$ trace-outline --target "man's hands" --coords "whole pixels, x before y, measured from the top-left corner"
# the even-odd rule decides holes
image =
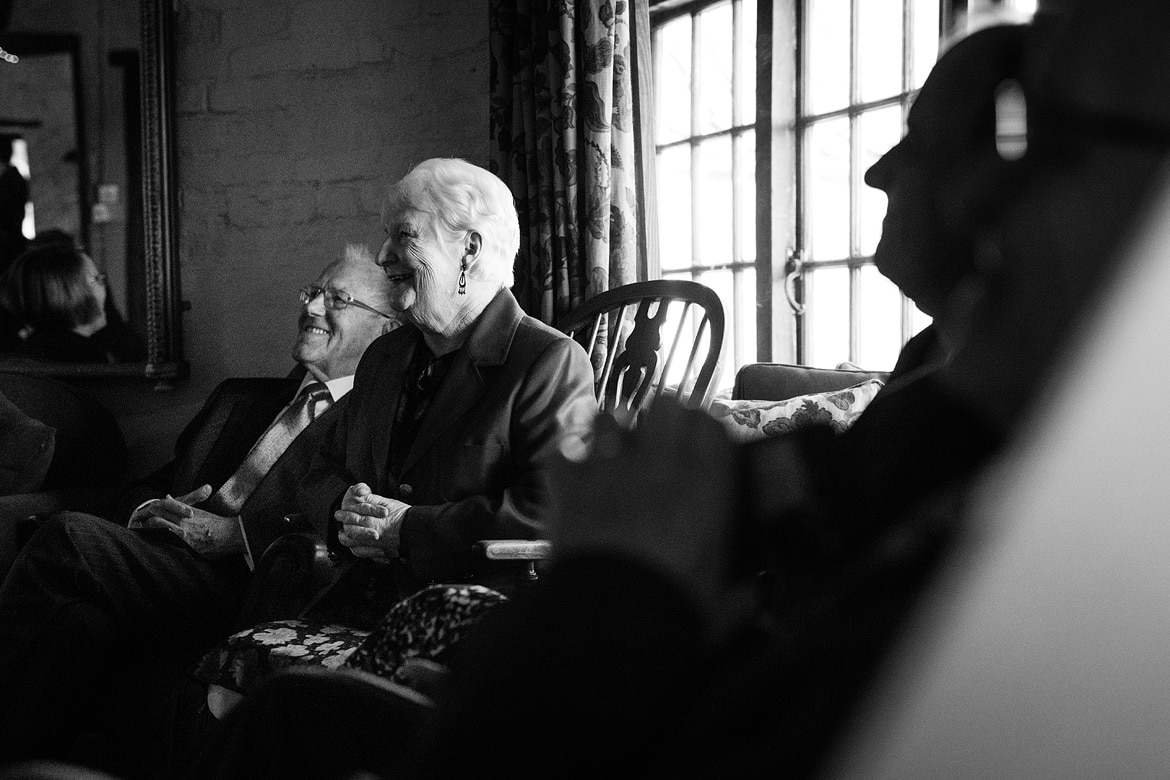
[[[224,517],[199,509],[195,505],[207,499],[212,493],[211,485],[204,485],[183,496],[156,499],[141,506],[131,516],[128,528],[163,528],[176,534],[205,559],[216,560],[243,553],[245,548],[238,517]]]
[[[357,556],[385,562],[398,556],[401,526],[409,505],[397,500],[373,494],[366,483],[357,483],[347,490],[339,510],[334,513],[334,519],[341,525],[338,540]]]

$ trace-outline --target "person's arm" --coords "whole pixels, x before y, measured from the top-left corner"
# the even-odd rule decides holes
[[[439,692],[441,723],[420,768],[422,775],[452,776],[467,768],[487,776],[522,769],[538,776],[563,773],[568,766],[581,775],[638,775],[659,772],[670,761],[685,763],[678,740],[709,655],[738,624],[744,605],[742,585],[729,577],[738,460],[736,450],[714,420],[700,411],[686,411],[669,401],[657,401],[635,431],[624,431],[606,417],[598,417],[594,453],[583,463],[567,464],[554,475],[553,560],[548,572],[509,603],[493,609],[454,652],[451,675]]]

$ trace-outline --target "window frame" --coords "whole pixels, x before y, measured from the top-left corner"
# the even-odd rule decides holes
[[[734,236],[733,262],[714,266],[697,264],[663,273],[654,259],[650,265],[653,278],[667,278],[687,272],[689,278],[717,268],[755,266],[756,353],[741,362],[772,361],[808,363],[808,327],[803,310],[805,292],[804,273],[838,265],[850,268],[849,359],[857,355],[859,280],[861,268],[872,265],[872,256],[858,253],[858,195],[864,170],[859,170],[856,125],[861,114],[874,108],[901,105],[902,125],[917,89],[906,89],[913,84],[913,56],[905,42],[911,31],[911,0],[903,0],[902,90],[897,95],[865,102],[854,101],[860,92],[854,62],[857,55],[858,4],[865,0],[851,0],[850,99],[846,108],[815,114],[804,110],[808,51],[803,41],[808,0],[755,0],[756,6],[755,228],[755,262],[737,262],[739,236]],[[807,198],[805,175],[806,131],[814,122],[834,116],[848,116],[851,127],[850,158],[850,227],[848,259],[805,260],[807,231],[804,212]],[[658,27],[683,15],[694,15],[721,2],[732,2],[734,15],[738,4],[754,0],[650,0],[649,14],[655,65],[658,57]],[[651,146],[656,161],[663,148],[692,143],[692,168],[694,172],[695,144],[711,137],[745,131],[754,125],[733,125],[733,129],[661,144],[655,139]],[[955,18],[967,7],[967,0],[939,0],[939,33],[952,28]],[[914,329],[913,304],[902,295],[900,338],[904,344]],[[696,251],[697,220],[693,216],[696,200],[692,195],[692,249]],[[728,355],[723,363],[737,369],[736,355]],[[745,316],[747,307],[735,307],[735,318]],[[730,317],[728,333],[740,331]],[[751,207],[747,204],[733,204],[733,210]],[[692,132],[696,126],[692,99]],[[692,37],[692,64],[695,56]]]
[[[758,39],[756,49],[757,68],[755,84],[745,85],[738,52],[743,43],[742,5],[755,2],[758,7],[768,4],[753,0],[691,0],[684,2],[663,1],[652,5],[650,11],[652,59],[655,64],[655,91],[658,92],[657,67],[660,46],[659,29],[683,16],[691,16],[690,128],[684,137],[663,142],[655,138],[652,146],[657,170],[659,155],[668,150],[689,147],[692,179],[700,164],[700,148],[704,143],[721,138],[729,138],[732,170],[732,221],[737,225],[743,209],[757,211],[756,207],[742,202],[740,192],[735,182],[740,181],[743,138],[750,133],[755,147],[752,162],[757,204],[760,196],[758,180],[760,154],[758,97],[760,80],[758,69]],[[744,319],[760,309],[759,259],[761,252],[757,241],[755,258],[746,261],[743,256],[743,237],[737,229],[731,230],[730,261],[705,263],[700,255],[700,237],[699,200],[692,189],[690,221],[691,262],[684,267],[663,269],[658,261],[651,263],[656,279],[682,278],[699,281],[704,273],[727,271],[731,273],[731,294],[735,301],[752,301],[754,306],[732,305],[726,313],[725,347],[730,347],[730,352],[725,355],[723,365],[735,367],[758,360],[761,333],[759,316],[755,315],[755,341],[750,344],[743,343]],[[731,113],[732,121],[729,128],[700,133],[699,104],[696,98],[702,42],[696,17],[719,4],[730,4],[734,41],[731,67],[732,79]],[[751,89],[757,96],[756,114],[748,122],[736,122],[742,115],[740,102],[743,89]],[[749,271],[756,272],[756,282],[753,289],[745,290],[744,274]]]
[[[873,255],[861,252],[859,244],[859,194],[865,186],[863,179],[865,171],[860,164],[859,122],[863,115],[874,110],[899,106],[903,129],[911,103],[916,96],[914,58],[910,43],[914,31],[913,0],[902,0],[902,39],[901,86],[897,94],[874,100],[862,100],[860,73],[857,63],[859,47],[860,5],[865,0],[850,0],[849,83],[848,103],[843,107],[817,113],[808,108],[806,75],[809,62],[809,48],[804,44],[811,0],[794,0],[795,18],[796,70],[793,99],[794,173],[795,177],[794,242],[789,252],[786,273],[796,275],[792,281],[796,306],[795,362],[806,365],[810,359],[809,326],[804,315],[807,275],[823,269],[846,268],[849,276],[849,309],[847,360],[857,364],[859,355],[861,280],[862,269],[873,264]],[[807,138],[810,129],[819,122],[846,117],[849,124],[849,225],[848,252],[845,258],[813,259],[808,256],[808,228],[806,214],[808,203],[808,161]],[[915,333],[914,303],[899,291],[901,302],[899,342],[904,345]],[[956,4],[950,0],[939,0],[939,39],[951,27]],[[877,366],[876,369],[889,369],[893,366]]]

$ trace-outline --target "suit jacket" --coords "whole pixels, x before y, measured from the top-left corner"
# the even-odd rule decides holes
[[[177,440],[175,459],[130,488],[120,501],[116,520],[123,522],[137,505],[146,500],[170,494],[180,496],[206,483],[217,490],[235,471],[256,441],[293,397],[304,375],[304,368],[298,367],[286,378],[237,378],[225,380],[214,391]],[[324,535],[326,527],[323,523],[316,529],[293,525],[284,519],[286,515],[300,513],[296,501],[296,488],[324,434],[340,416],[344,397],[306,428],[286,450],[260,482],[241,508],[243,527],[249,548],[257,561],[269,544],[283,534],[296,530],[315,530]]]
[[[388,460],[394,418],[406,370],[423,334],[413,326],[404,326],[375,340],[362,358],[340,422],[328,435],[299,488],[298,501],[315,525],[329,521],[349,485],[365,481],[375,493],[410,503],[401,531],[404,560],[410,565],[400,589],[440,579],[467,581],[492,568],[472,551],[474,541],[487,538],[538,538],[550,513],[549,468],[562,457],[582,452],[596,409],[591,366],[583,348],[565,335],[524,314],[509,291],[501,290],[480,316],[464,345],[457,351],[420,424],[419,430],[399,473],[391,473]]]

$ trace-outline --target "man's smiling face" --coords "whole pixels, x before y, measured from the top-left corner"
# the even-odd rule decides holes
[[[293,358],[301,363],[318,379],[323,381],[353,374],[367,346],[376,338],[397,323],[357,306],[334,309],[326,307],[323,295],[319,294],[302,306],[298,322],[298,335],[293,351]],[[339,261],[328,266],[313,286],[347,293],[355,299],[384,311],[389,311],[386,301],[387,281],[376,266],[368,260],[364,262],[349,260]]]

